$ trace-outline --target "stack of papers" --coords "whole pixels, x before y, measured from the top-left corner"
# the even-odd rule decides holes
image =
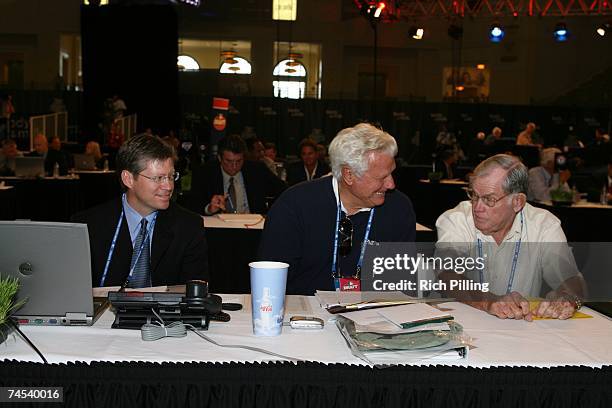
[[[391,292],[380,292],[372,291],[354,292],[332,291],[316,291],[315,296],[321,307],[325,309],[330,313],[334,314],[360,310],[379,308],[401,305],[421,303],[437,303],[450,301],[453,299],[439,298],[429,298],[427,299],[410,297],[399,291]]]
[[[263,216],[259,214],[251,214],[229,213],[222,213],[215,216],[225,222],[233,223],[250,224],[255,224],[263,221]]]
[[[449,330],[448,321],[454,318],[447,313],[439,310],[425,303],[416,303],[398,306],[339,313],[343,316],[353,321],[357,332],[368,332],[384,334],[390,334],[407,333],[426,330]]]

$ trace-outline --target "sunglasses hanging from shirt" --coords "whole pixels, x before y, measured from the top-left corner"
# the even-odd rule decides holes
[[[336,226],[334,240],[334,247],[332,263],[332,277],[334,281],[334,286],[336,291],[360,291],[361,287],[360,276],[366,247],[369,237],[375,209],[371,208],[363,241],[361,247],[359,258],[356,266],[354,275],[350,276],[343,276],[339,268],[340,258],[346,256],[351,252],[353,237],[353,225],[351,221],[348,217],[341,217],[341,204],[338,200]]]

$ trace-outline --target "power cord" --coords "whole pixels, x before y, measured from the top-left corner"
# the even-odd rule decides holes
[[[166,326],[162,318],[152,309],[153,314],[160,320],[156,322],[144,324],[141,328],[141,336],[144,341],[154,341],[166,337],[185,337],[188,329],[201,338],[219,347],[243,349],[261,353],[290,361],[298,362],[303,360],[273,352],[260,348],[243,345],[225,345],[219,343],[202,333],[195,327],[189,324],[185,325],[184,323],[177,321]]]
[[[9,318],[7,321],[19,334],[30,346],[41,358],[45,364],[48,364],[48,362],[44,356],[39,350],[30,340],[20,329],[18,324],[16,324],[13,320]]]

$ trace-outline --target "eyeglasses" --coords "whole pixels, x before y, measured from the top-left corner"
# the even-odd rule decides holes
[[[352,247],[353,225],[351,221],[348,217],[345,217],[340,220],[339,225],[339,245],[339,254],[342,256],[347,256],[351,251]]]
[[[502,199],[513,193],[506,194],[498,198],[490,195],[481,196],[475,193],[473,189],[467,189],[466,192],[469,199],[474,206],[478,202],[479,198],[487,207],[493,207]]]
[[[157,184],[161,184],[165,182],[172,182],[172,183],[178,180],[180,175],[179,172],[175,172],[168,175],[152,176],[147,176],[141,173],[138,173],[139,175],[148,179],[152,181]]]

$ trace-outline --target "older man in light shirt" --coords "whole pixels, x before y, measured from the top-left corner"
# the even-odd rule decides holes
[[[468,191],[469,201],[465,201],[440,216],[436,223],[438,234],[438,255],[452,254],[484,259],[484,267],[461,275],[452,271],[442,271],[439,276],[443,282],[455,279],[478,281],[488,284],[489,291],[447,291],[446,295],[451,296],[500,318],[532,320],[534,316],[567,319],[581,306],[585,288],[582,276],[578,271],[559,220],[548,211],[534,207],[526,202],[528,179],[527,168],[514,156],[500,154],[487,159],[477,166],[471,179]],[[527,298],[539,296],[544,284],[551,288],[536,310],[531,310]]]

